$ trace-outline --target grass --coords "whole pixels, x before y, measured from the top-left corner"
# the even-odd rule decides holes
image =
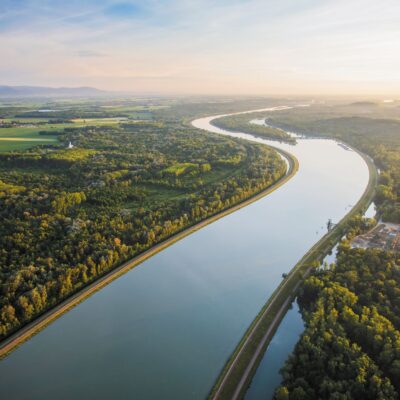
[[[5,191],[10,192],[16,193],[16,192],[25,190],[25,187],[6,183],[1,180],[0,181],[0,193]]]
[[[176,163],[164,169],[163,172],[177,176],[181,175],[188,171],[196,169],[198,166],[198,164],[190,163]]]
[[[292,299],[298,286],[311,270],[316,262],[320,262],[332,249],[346,231],[348,221],[356,215],[364,212],[372,201],[377,184],[378,174],[375,166],[370,158],[360,153],[368,165],[369,173],[369,183],[361,198],[353,208],[336,226],[313,246],[292,269],[288,275],[275,290],[254,320],[238,344],[235,350],[221,372],[208,398],[217,399],[231,399],[237,388],[258,347],[275,318],[279,316],[270,336],[264,345],[264,349],[258,356],[256,361],[240,392],[239,399],[243,396],[261,360],[265,350],[273,336],[273,332],[277,329],[287,310],[282,310],[288,299]],[[246,344],[246,339],[251,338]],[[215,395],[219,389],[219,395]],[[221,385],[225,378],[225,383]]]
[[[159,185],[142,185],[143,189],[147,192],[148,197],[146,199],[146,203],[149,199],[151,202],[155,202],[166,201],[166,202],[187,196],[188,193],[186,191],[158,186]],[[139,188],[142,186],[138,186]]]
[[[129,202],[124,205],[125,208],[131,210],[136,210],[140,208],[144,208],[146,210],[151,210],[162,202],[167,203],[179,200],[185,198],[190,195],[190,192],[188,191],[165,187],[165,186],[154,184],[142,184],[137,186],[138,189],[142,189],[145,194],[144,200],[140,201],[133,201]]]
[[[106,118],[80,118],[72,119],[72,121],[74,125],[69,124],[70,127],[77,127],[91,125],[97,125],[95,126],[104,125],[109,125],[116,124],[122,122],[126,122],[127,118],[117,117],[110,117]]]
[[[0,120],[0,124],[1,122],[6,123],[16,122],[25,123],[44,123],[48,122],[48,118],[23,118],[17,117],[19,118],[4,118]]]
[[[53,124],[44,123],[29,127],[23,127],[0,128],[0,152],[4,152],[25,150],[35,146],[48,144],[53,142],[57,142],[57,137],[56,132],[62,131],[65,128],[77,128],[86,126],[119,124],[120,120],[119,118],[100,118],[96,119],[76,119],[73,123]],[[25,122],[46,122],[47,120],[35,118],[21,119]],[[54,131],[55,135],[39,135],[40,131],[50,132]],[[23,141],[20,139],[35,139],[35,141]],[[9,140],[13,138],[17,139],[15,141]],[[19,119],[9,119],[10,121]]]
[[[62,130],[65,127],[71,127],[73,124],[56,124],[52,125],[45,124],[39,125],[32,127],[22,127],[0,128],[0,138],[9,138],[13,137],[18,138],[24,138],[43,137],[42,135],[38,135],[40,131],[54,131],[54,132]]]
[[[248,158],[246,162],[234,169],[230,168],[226,168],[225,166],[219,166],[213,167],[212,171],[201,175],[202,180],[206,185],[218,182],[240,174],[246,167],[248,163]]]
[[[56,140],[58,139],[50,137],[44,138],[43,139],[43,140],[28,141],[20,140],[2,140],[0,137],[0,152],[22,151],[25,150],[29,149],[35,146],[42,145],[51,144],[58,141]]]
[[[75,148],[71,149],[64,149],[53,152],[45,156],[49,159],[54,159],[68,161],[73,161],[82,160],[87,158],[92,155],[97,153],[97,151],[95,150],[78,148]]]
[[[32,126],[19,126],[8,128],[0,128],[0,152],[21,151],[26,150],[35,146],[48,144],[57,141],[57,133],[65,128],[75,127],[76,128],[88,126],[100,126],[117,124],[125,122],[135,122],[127,118],[115,117],[83,118],[72,119],[70,123],[53,124],[52,120],[57,117],[42,117],[39,115],[36,117],[16,117],[15,114],[19,110],[11,110],[8,114],[6,110],[0,114],[2,115],[1,123],[10,123],[12,122],[32,124]],[[135,120],[147,120],[152,119],[152,111],[164,108],[166,107],[162,105],[125,104],[121,99],[121,104],[103,105],[103,110],[111,110],[113,114],[119,113]],[[86,109],[91,112],[92,106],[91,102],[85,101],[72,100],[70,101],[58,101],[53,104],[43,104],[34,102],[27,104],[4,104],[4,107],[10,107],[14,109],[18,107],[25,112],[34,111],[38,109],[59,109],[63,111],[71,110],[72,115],[76,107]],[[55,132],[54,136],[50,135],[39,135],[39,131]],[[35,141],[20,141],[25,138],[35,139]],[[11,141],[12,137],[20,140]]]
[[[61,124],[52,126],[45,124],[47,125],[43,125],[32,127],[23,127],[1,128],[0,131],[0,152],[20,151],[28,149],[35,146],[49,144],[57,142],[57,136],[48,135],[44,136],[39,134],[40,131],[47,130],[59,130]],[[25,141],[22,139],[36,139],[34,140],[29,140]]]
[[[103,105],[102,108],[107,109],[105,110],[110,109],[114,111],[123,112],[128,112],[133,111],[137,112],[144,111],[149,111],[167,108],[169,106],[163,105],[112,105]]]
[[[192,190],[177,189],[155,184],[141,184],[136,187],[143,190],[146,196],[144,201],[135,201],[125,204],[125,208],[133,210],[142,207],[148,210],[152,209],[153,205],[157,204],[162,201],[166,203],[179,200],[187,197],[196,192]],[[218,182],[220,182],[233,176],[239,175],[249,162],[247,158],[245,163],[239,167],[233,170],[224,166],[213,167],[211,171],[207,173],[199,175],[205,186]],[[189,175],[186,179],[192,179]]]
[[[41,131],[52,131],[56,132],[61,131],[65,128],[77,128],[86,126],[101,125],[105,125],[116,124],[120,122],[119,119],[109,118],[101,118],[97,119],[75,119],[73,123],[49,124],[41,124],[30,127],[22,127],[0,128],[0,137],[35,137],[40,136],[39,133]]]

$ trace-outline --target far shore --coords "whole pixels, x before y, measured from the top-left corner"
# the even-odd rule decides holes
[[[372,201],[377,184],[378,173],[373,161],[369,156],[349,145],[344,144],[350,149],[358,153],[364,160],[368,167],[369,173],[369,180],[366,189],[356,204],[339,222],[335,227],[324,236],[302,257],[285,277],[266,302],[241,339],[221,372],[209,394],[209,399],[216,400],[236,400],[243,397],[255,373],[265,351],[273,336],[295,297],[301,282],[307,277],[314,267],[312,263],[321,261],[339,241],[346,231],[346,224],[354,216],[365,211]]]
[[[283,150],[270,146],[284,157],[288,162],[289,166],[284,176],[268,187],[231,207],[226,209],[174,234],[168,238],[128,261],[86,286],[56,306],[47,311],[37,318],[24,326],[0,342],[0,358],[4,357],[13,350],[56,319],[91,295],[134,267],[176,242],[204,227],[264,197],[273,192],[283,185],[297,173],[299,166],[298,160],[291,154]]]

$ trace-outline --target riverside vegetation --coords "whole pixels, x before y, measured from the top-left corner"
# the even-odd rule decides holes
[[[249,124],[249,116],[246,114],[239,114],[224,117],[213,120],[212,124],[222,129],[225,129],[229,131],[240,132],[245,132],[257,136],[263,137],[274,140],[291,143],[296,143],[296,140],[285,132],[284,130],[273,127],[263,125]],[[253,117],[258,114],[251,114]]]
[[[351,221],[347,237],[339,246],[336,263],[314,270],[301,287],[298,300],[306,327],[292,354],[282,370],[283,381],[274,394],[276,400],[328,399],[398,399],[400,392],[400,254],[372,249],[352,249],[348,241],[355,235],[366,231],[375,222],[358,217]],[[335,137],[360,149],[371,156],[380,170],[379,182],[375,197],[378,215],[385,221],[400,222],[400,128],[398,103],[382,104],[368,102],[347,104],[318,105],[307,108],[281,111],[267,116],[268,124],[300,133],[317,136]]]
[[[283,383],[276,389],[275,400],[338,399],[398,399],[400,392],[400,270],[400,254],[371,249],[351,249],[349,242],[351,238],[371,228],[375,221],[356,217],[348,222],[346,239],[341,241],[338,251],[336,263],[313,271],[300,288],[298,300],[305,324],[305,330],[282,370]],[[349,104],[315,104],[309,107],[225,117],[215,121],[217,126],[270,138],[287,141],[279,129],[287,130],[308,136],[336,138],[350,144],[371,156],[380,170],[379,182],[374,199],[379,217],[388,222],[400,223],[400,115],[398,102],[388,103],[358,102]],[[249,122],[256,117],[266,119],[267,125],[263,130]]]
[[[153,117],[146,120],[88,126],[63,126],[48,133],[56,136],[59,141],[54,144],[40,145],[24,151],[11,151],[0,153],[0,217],[2,221],[0,229],[0,339],[5,337],[97,278],[166,238],[263,190],[285,175],[286,165],[277,152],[264,146],[198,131],[172,119],[158,120]],[[70,118],[66,112],[56,118]],[[66,148],[70,141],[75,145],[71,150]],[[37,113],[30,113],[28,117],[36,117]]]
[[[397,399],[400,387],[400,333],[399,329],[400,293],[399,255],[376,250],[352,249],[346,239],[341,244],[338,251],[336,264],[316,271],[304,283],[298,298],[306,328],[295,348],[294,352],[287,361],[282,371],[283,382],[274,395],[277,399]]]

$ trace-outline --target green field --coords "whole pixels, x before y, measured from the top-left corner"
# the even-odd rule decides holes
[[[40,140],[36,141],[21,141],[23,140],[17,141],[4,141],[0,139],[0,152],[6,152],[17,151],[26,150],[31,148],[35,146],[41,145],[52,144],[57,142],[57,138],[51,139],[49,137],[49,139],[41,141]]]
[[[0,336],[15,330],[107,272],[164,240],[261,192],[286,174],[286,164],[276,152],[264,146],[198,131],[177,120],[133,121],[93,126],[93,120],[87,118],[88,123],[79,127],[80,122],[67,124],[78,128],[66,130],[57,138],[55,132],[63,127],[62,123],[55,125],[53,134],[39,135],[40,128],[48,133],[53,124],[39,124],[32,128],[22,127],[2,128],[2,145],[32,146],[45,139],[62,140],[53,148],[35,148],[28,152],[0,153],[0,215],[1,223],[0,247],[7,250],[0,254],[0,274],[11,282],[17,274],[23,276],[24,282],[12,298],[1,296],[0,311],[5,307],[17,316],[10,325],[5,318],[0,321]],[[30,302],[31,292],[34,297],[40,289],[40,302],[26,308],[13,308],[19,298]],[[69,141],[75,146],[71,149],[65,149]],[[99,116],[96,122],[109,122]],[[29,275],[23,275],[29,265]]]
[[[0,152],[6,152],[24,150],[40,145],[53,144],[58,142],[57,134],[65,128],[78,128],[88,126],[106,126],[115,125],[125,122],[131,123],[135,121],[152,120],[153,116],[152,112],[169,106],[165,104],[153,104],[153,100],[144,103],[134,99],[126,99],[114,100],[106,99],[97,101],[79,100],[65,100],[47,101],[43,103],[34,101],[6,103],[0,103]],[[39,135],[39,131],[55,132],[54,136],[50,134],[44,135]],[[8,127],[3,126],[13,123],[18,126]],[[25,141],[21,139],[31,139]]]
[[[73,123],[53,124],[44,123],[30,127],[20,127],[0,128],[0,152],[5,152],[17,150],[23,150],[31,148],[38,145],[54,144],[58,141],[56,133],[63,130],[65,128],[77,128],[87,126],[111,125],[120,123],[120,119],[116,118],[100,118],[96,119],[76,119]],[[39,135],[41,131],[51,132],[54,131],[56,135]],[[31,118],[29,122],[36,123],[46,121],[41,119],[39,120]],[[5,122],[9,122],[13,119],[6,119]],[[25,141],[21,139],[30,139]],[[24,123],[28,121],[24,119]],[[17,140],[9,140],[14,138]]]
[[[45,129],[41,126],[42,127],[20,127],[4,128],[0,129],[0,152],[5,152],[17,150],[25,150],[38,145],[53,144],[57,142],[57,137],[49,135],[44,136],[39,134],[40,130],[41,131]],[[46,125],[46,130],[53,130],[55,131],[60,128],[51,127]],[[26,141],[22,139],[27,139]]]
[[[164,172],[177,176],[183,174],[188,171],[198,167],[198,164],[190,163],[176,163],[164,169]]]

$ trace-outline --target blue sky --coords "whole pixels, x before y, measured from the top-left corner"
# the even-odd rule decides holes
[[[147,1],[77,0],[0,0],[0,46],[2,55],[0,61],[0,84],[21,85],[75,86],[88,85],[105,89],[160,93],[207,94],[352,94],[384,94],[399,93],[400,87],[400,1],[396,0],[212,0],[151,0]]]

